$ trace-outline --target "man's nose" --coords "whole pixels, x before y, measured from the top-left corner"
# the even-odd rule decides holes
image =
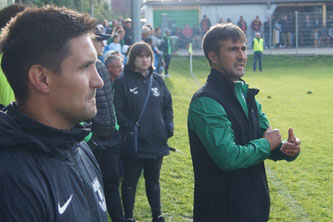
[[[104,84],[104,83],[102,79],[98,73],[96,68],[95,66],[92,74],[92,78],[90,82],[90,87],[93,88],[102,88]]]

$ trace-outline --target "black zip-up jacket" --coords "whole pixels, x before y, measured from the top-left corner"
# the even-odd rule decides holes
[[[113,94],[111,84],[111,78],[109,73],[105,66],[99,59],[96,63],[96,68],[100,76],[104,82],[104,86],[101,88],[96,90],[96,102],[97,112],[96,116],[92,120],[92,132],[93,134],[92,139],[97,145],[97,149],[100,148],[113,149],[111,150],[115,152],[119,152],[119,146],[122,142],[121,136],[119,132],[115,127],[116,123],[116,118],[114,110],[113,99]]]
[[[146,79],[141,73],[135,72],[127,67],[125,67],[124,74],[119,77],[114,83],[115,91],[115,98],[114,103],[116,108],[116,112],[121,132],[126,133],[133,125],[137,121],[145,99],[149,85],[149,78],[152,74],[153,80],[151,90],[151,94],[145,111],[143,115],[139,129],[139,151],[137,157],[142,158],[160,157],[169,154],[169,148],[167,144],[167,139],[173,135],[174,126],[173,121],[173,112],[171,95],[167,88],[161,75],[154,72],[150,71]]]
[[[1,195],[0,208],[0,221],[13,222],[72,222],[76,221],[85,222],[107,222],[107,217],[105,201],[100,170],[94,157],[88,146],[85,142],[81,142],[90,130],[78,125],[70,130],[59,130],[39,123],[17,112],[15,105],[11,104],[0,111],[0,191]]]
[[[264,164],[263,161],[251,167],[229,171],[225,171],[218,167],[210,157],[204,145],[194,131],[189,128],[189,136],[195,179],[194,204],[194,222],[209,222],[213,221],[238,222],[263,222],[268,220],[270,207],[270,200]],[[231,123],[236,144],[243,145],[247,144],[252,140],[260,138],[260,132],[257,107],[255,100],[255,95],[260,91],[256,89],[249,89],[247,94],[246,101],[249,112],[249,120],[244,114],[243,110],[234,93],[233,82],[228,79],[216,70],[212,69],[205,85],[195,94],[193,98],[202,97],[208,97],[220,103],[224,108]]]

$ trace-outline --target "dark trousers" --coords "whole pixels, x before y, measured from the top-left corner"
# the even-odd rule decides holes
[[[256,51],[255,53],[254,51],[254,60],[253,67],[253,71],[256,71],[256,65],[258,59],[259,65],[259,70],[262,71],[262,52],[260,52]]]
[[[126,218],[133,218],[133,212],[135,199],[136,187],[142,170],[144,170],[144,174],[145,182],[146,193],[151,209],[153,217],[157,217],[161,214],[160,193],[160,182],[159,184],[160,173],[163,157],[160,157],[156,159],[140,159],[136,158],[130,159],[124,159],[124,175],[122,185],[122,196],[125,215]]]
[[[170,63],[171,59],[171,55],[167,53],[165,54],[164,55],[165,69],[165,74],[168,74],[168,70]]]
[[[106,201],[108,212],[113,222],[123,222],[124,218],[119,189],[121,175],[120,174],[120,161],[119,154],[111,151],[113,149],[106,149],[101,152],[97,154],[97,159],[99,163],[102,173],[103,177],[104,189]]]

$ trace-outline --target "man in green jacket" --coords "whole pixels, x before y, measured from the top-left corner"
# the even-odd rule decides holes
[[[293,161],[300,151],[300,140],[295,137],[292,128],[289,129],[289,136],[287,142],[282,142],[279,129],[272,129],[255,96],[260,91],[256,89],[251,89],[241,78],[244,74],[247,58],[246,37],[239,27],[231,24],[213,26],[203,38],[203,49],[211,67],[211,71],[205,85],[195,93],[190,105],[188,117],[188,129],[195,179],[194,202],[194,222],[210,221],[254,221],[258,222],[267,221],[269,217],[270,200],[264,164],[265,159]]]
[[[15,101],[15,97],[12,89],[8,82],[6,77],[3,72],[1,68],[0,69],[0,104],[1,104],[5,106],[9,104],[10,102]],[[13,4],[3,8],[0,12],[0,24],[1,30],[9,21],[9,20],[17,14],[25,9],[25,6],[18,4]],[[2,58],[2,54],[0,54],[0,62]]]

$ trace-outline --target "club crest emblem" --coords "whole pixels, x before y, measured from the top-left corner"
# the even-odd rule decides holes
[[[157,97],[161,94],[160,93],[157,87],[153,88],[151,88],[151,90],[154,96]]]
[[[106,212],[106,206],[105,197],[101,186],[98,179],[97,180],[97,176],[91,184],[93,188],[95,194],[99,203],[99,205],[104,212]]]

